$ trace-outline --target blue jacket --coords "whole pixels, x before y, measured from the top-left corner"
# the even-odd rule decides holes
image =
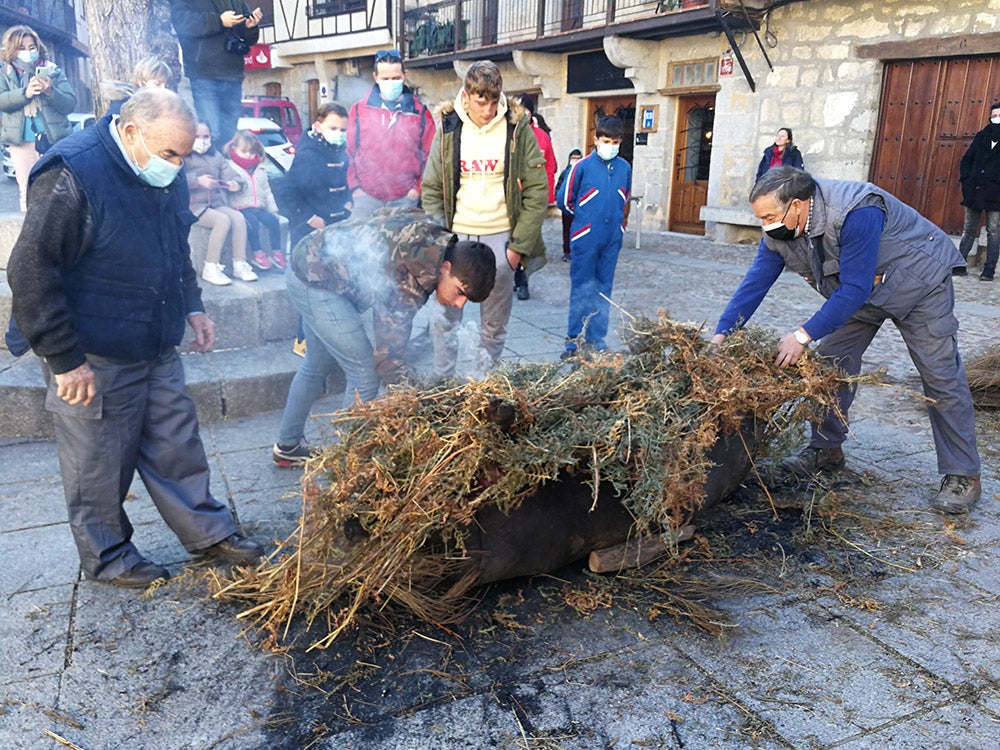
[[[182,175],[165,189],[151,188],[137,176],[110,133],[111,116],[105,116],[93,127],[78,132],[56,145],[39,161],[30,176],[31,186],[41,181],[48,190],[33,190],[23,230],[11,255],[9,275],[16,321],[37,354],[46,358],[56,375],[83,364],[86,353],[126,361],[149,361],[178,345],[183,338],[186,315],[203,309],[187,241],[188,230],[194,218],[188,209],[188,191]]]
[[[787,166],[800,169],[804,169],[804,162],[800,150],[792,144],[788,144],[784,150],[782,157],[782,166]],[[775,147],[773,144],[765,149],[757,170],[755,181],[760,179],[769,169]]]
[[[873,184],[847,181],[816,180],[810,235],[784,242],[763,236],[755,260],[724,312],[715,332],[729,334],[747,322],[783,269],[798,273],[829,301],[802,326],[812,338],[819,339],[840,327],[851,317],[871,322],[880,322],[888,316],[897,319],[905,318],[920,301],[951,276],[952,268],[964,265],[964,259],[944,232],[914,209]],[[875,209],[884,215],[881,233],[850,231],[850,218],[866,209]],[[844,285],[842,260],[846,263],[864,263],[864,278],[850,289]],[[860,245],[870,245],[870,252],[858,252]],[[850,305],[839,304],[845,296],[853,299]]]
[[[557,195],[557,204],[562,211],[574,215],[571,227],[571,241],[575,242],[589,236],[588,242],[606,243],[615,240],[620,240],[624,231],[625,210],[630,198],[631,186],[631,166],[622,158],[616,157],[610,161],[604,161],[594,151],[574,165]]]
[[[295,157],[288,172],[275,187],[275,196],[282,214],[289,217],[292,246],[314,230],[306,222],[314,215],[324,219],[327,225],[349,218],[350,212],[345,206],[352,196],[348,188],[348,157],[345,147],[330,145],[316,132],[310,131],[297,144]]]

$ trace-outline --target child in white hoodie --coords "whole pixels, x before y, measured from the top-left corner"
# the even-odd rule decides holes
[[[251,263],[260,270],[267,270],[273,267],[284,269],[287,265],[281,241],[280,218],[277,205],[272,193],[263,161],[266,157],[263,146],[253,134],[245,131],[238,131],[226,149],[238,178],[239,189],[229,195],[229,205],[240,211],[246,221]],[[262,226],[267,230],[269,237],[270,255],[263,250],[261,231]]]

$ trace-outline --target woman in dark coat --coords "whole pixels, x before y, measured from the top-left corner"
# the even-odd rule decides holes
[[[777,131],[774,144],[766,148],[758,167],[755,182],[768,170],[776,166],[789,166],[804,170],[804,162],[800,151],[792,142],[792,132],[790,128],[784,127]]]
[[[966,258],[976,242],[982,213],[986,212],[987,242],[987,252],[980,279],[992,282],[1000,251],[1000,102],[992,104],[989,124],[976,134],[960,162],[960,180],[963,197],[962,204],[965,208],[965,218],[959,250]],[[965,268],[953,270],[954,275],[965,275]]]

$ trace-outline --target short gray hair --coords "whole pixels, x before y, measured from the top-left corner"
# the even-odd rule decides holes
[[[133,94],[122,106],[120,114],[120,122],[122,126],[131,123],[142,126],[161,118],[174,120],[180,124],[189,125],[193,131],[196,126],[196,118],[189,106],[175,93],[167,89],[151,88],[144,88]]]
[[[797,168],[786,166],[779,166],[765,172],[752,188],[748,199],[751,204],[763,196],[774,195],[776,202],[781,205],[785,205],[793,199],[807,200],[815,194],[816,182],[810,174]]]

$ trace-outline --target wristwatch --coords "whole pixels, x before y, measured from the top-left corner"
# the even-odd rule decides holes
[[[801,345],[805,346],[809,344],[811,340],[809,336],[803,329],[800,328],[795,330],[793,334],[796,341]]]

